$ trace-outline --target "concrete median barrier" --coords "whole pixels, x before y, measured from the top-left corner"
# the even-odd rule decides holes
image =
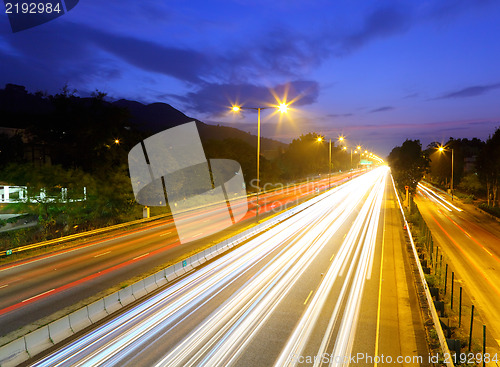
[[[196,267],[200,266],[200,263],[198,259],[198,254],[194,255],[189,258],[188,257],[188,262],[192,267]]]
[[[120,301],[118,292],[116,292],[104,298],[104,307],[108,314],[111,314],[115,312],[123,307]]]
[[[166,284],[167,284],[167,280],[165,272],[165,270],[162,270],[154,274],[155,278],[155,281],[158,287],[160,287]]]
[[[149,293],[157,289],[158,287],[158,286],[155,279],[155,275],[152,275],[144,279],[144,287],[147,293]]]
[[[56,344],[60,342],[74,334],[74,333],[70,325],[69,315],[64,317],[53,322],[48,325],[49,332],[49,336],[54,344]]]
[[[178,278],[178,276],[180,276],[186,272],[185,268],[183,266],[183,262],[181,262],[174,265],[174,272]]]
[[[30,356],[32,357],[40,353],[54,345],[51,339],[49,333],[49,329],[47,325],[41,328],[34,331],[30,333],[25,336],[26,348]]]
[[[227,245],[223,245],[225,246],[218,246],[217,251],[216,249],[217,254],[220,254],[218,255],[222,254],[227,251],[228,248]]]
[[[92,323],[95,323],[109,315],[105,309],[104,299],[101,299],[87,306],[88,310],[88,316]]]
[[[197,254],[199,263],[201,265],[206,262],[206,258],[204,256],[203,252]]]
[[[135,301],[135,298],[133,294],[132,287],[133,286],[129,286],[127,287],[122,289],[118,292],[119,296],[120,304],[121,302],[122,306],[125,306]]]
[[[171,266],[165,269],[165,274],[168,281],[169,282],[173,281],[177,276],[174,271],[174,266]]]
[[[69,317],[70,325],[72,329],[75,333],[84,329],[92,324],[88,314],[88,310],[86,306],[83,308],[78,310],[70,314]]]
[[[216,252],[215,254],[213,248],[208,248],[210,249],[205,250],[205,252],[204,256],[207,261],[211,260],[215,255],[216,257]]]
[[[12,367],[16,366],[29,359],[30,357],[26,349],[26,344],[24,338],[20,338],[15,340],[10,343],[0,347],[0,367]]]
[[[216,256],[224,253],[231,248],[273,225],[289,217],[302,209],[302,205],[293,212],[281,215],[268,224],[260,224],[192,256],[178,263],[156,273],[140,281],[118,291],[55,321],[50,324],[0,347],[0,367],[16,366],[26,361],[33,356],[62,341],[111,314],[173,280]]]
[[[133,294],[136,299],[140,298],[146,295],[147,293],[147,292],[144,285],[144,280],[142,280],[133,284],[132,285],[132,290]]]

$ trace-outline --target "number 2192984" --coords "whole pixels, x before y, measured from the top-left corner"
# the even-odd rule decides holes
[[[58,13],[62,12],[62,10],[59,3],[53,4],[50,2],[27,2],[25,3],[5,3],[6,9],[6,14],[45,14]]]

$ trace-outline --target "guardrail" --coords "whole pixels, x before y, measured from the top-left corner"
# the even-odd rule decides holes
[[[156,220],[166,218],[172,218],[172,214],[163,214],[149,218],[143,218],[133,221],[93,230],[66,236],[55,239],[49,240],[15,248],[0,251],[0,256],[7,256],[12,254],[26,251],[57,244],[64,242],[78,239],[123,228],[133,225],[145,223]],[[292,184],[282,187],[274,188],[260,194],[269,194],[281,190],[285,190],[310,183],[315,183],[316,181],[306,181],[298,183]],[[207,208],[218,203],[190,209],[184,212],[189,212],[198,209]],[[362,173],[362,171],[352,171],[355,176]],[[256,193],[252,193],[246,197],[250,198],[256,195]],[[319,181],[326,180],[326,178],[320,178]]]
[[[276,225],[324,198],[319,195],[286,211],[213,246],[164,269],[118,291],[96,301],[27,334],[0,347],[0,367],[14,367],[24,362],[59,343],[110,315],[161,287],[173,281],[177,278],[237,245]]]
[[[133,225],[138,224],[145,223],[159,219],[171,217],[171,214],[163,214],[154,217],[148,218],[144,218],[137,220],[106,227],[84,232],[66,236],[55,239],[49,240],[15,248],[5,250],[0,252],[0,256],[4,256],[12,254],[51,245],[86,237],[110,231],[127,227]]]
[[[394,180],[391,173],[391,178],[401,212],[404,224],[410,241],[420,277],[420,279],[423,285],[425,294],[429,309],[430,309],[432,318],[438,337],[441,349],[443,355],[451,356],[446,339],[443,332],[440,322],[438,314],[433,302],[425,276],[424,272],[422,268],[418,254],[412,235],[409,224],[406,219],[402,205],[395,185]],[[450,357],[448,360],[448,366],[453,367],[454,366],[453,362]]]

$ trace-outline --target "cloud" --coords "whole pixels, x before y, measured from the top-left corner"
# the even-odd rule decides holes
[[[500,88],[500,83],[493,84],[480,86],[472,86],[453,92],[445,94],[437,99],[443,99],[460,98],[473,97],[477,96],[482,95],[491,91],[492,90]]]
[[[420,139],[424,147],[432,141],[446,141],[451,135],[455,138],[467,138],[476,137],[485,141],[495,130],[500,122],[489,120],[459,120],[457,121],[444,121],[425,123],[400,123],[376,124],[348,124],[342,127],[342,134],[346,137],[348,146],[359,144],[381,156],[387,155],[393,147],[400,145],[405,139]],[[319,123],[311,119],[309,123],[302,122],[298,124],[278,124],[274,122],[268,122],[262,125],[263,136],[275,138],[287,143],[301,134],[313,131],[329,136],[337,136],[340,129],[329,124]],[[248,126],[248,130],[255,134],[256,124]],[[278,130],[278,125],[281,130],[280,134],[272,133]]]
[[[344,117],[349,117],[355,115],[352,113],[346,113],[344,114],[329,114],[325,116],[333,118]]]
[[[205,83],[196,91],[183,96],[168,95],[176,99],[190,108],[202,113],[220,114],[227,111],[230,106],[234,104],[249,107],[263,107],[272,105],[277,103],[274,95],[281,99],[286,95],[286,102],[293,101],[293,105],[297,106],[311,104],[317,100],[319,93],[319,85],[316,81],[297,80],[289,83],[276,85],[272,88],[250,84],[227,84]]]
[[[419,93],[416,92],[414,93],[409,94],[402,98],[407,99],[415,98],[419,96]]]
[[[377,108],[370,111],[368,112],[372,113],[381,112],[392,110],[395,108],[391,106],[385,106],[383,107]]]
[[[398,7],[391,7],[385,6],[376,9],[366,16],[363,26],[361,30],[345,37],[341,42],[339,51],[343,53],[349,52],[354,50],[377,38],[386,37],[405,32],[410,29],[413,22],[413,18],[411,12]]]
[[[97,80],[106,80],[110,81],[120,77],[123,70],[117,65],[116,60],[101,55],[97,55],[83,33],[66,32],[58,26],[57,21],[49,25],[40,26],[35,29],[21,32],[4,37],[3,42],[7,46],[0,50],[0,62],[2,69],[9,71],[0,74],[0,85],[11,82],[27,86],[29,90],[42,90],[52,93],[58,92],[67,83],[72,87],[85,88],[87,84],[92,84]],[[94,90],[97,86],[91,86],[89,90]]]

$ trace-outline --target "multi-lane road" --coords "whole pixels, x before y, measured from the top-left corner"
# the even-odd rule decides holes
[[[419,183],[416,202],[424,219],[432,232],[435,242],[441,249],[450,265],[455,273],[455,278],[471,297],[474,304],[487,327],[489,337],[487,341],[491,352],[500,352],[500,224],[486,215],[474,209],[472,205],[465,204],[456,200],[452,202],[450,197],[428,186]],[[477,324],[476,329],[480,330],[482,326]]]
[[[241,246],[171,283],[167,288],[36,362],[35,366],[229,366],[346,365],[350,363],[373,365],[389,363],[396,365],[428,365],[428,356],[423,327],[402,230],[400,215],[388,169],[382,166],[312,199],[308,207]]]
[[[215,211],[211,208],[185,214],[199,238],[188,243],[180,244],[172,219],[156,221],[143,228],[136,229],[109,236],[103,240],[90,240],[72,248],[54,252],[10,264],[0,266],[0,344],[5,341],[2,337],[23,327],[43,319],[67,307],[71,307],[79,302],[95,295],[132,278],[151,271],[155,268],[176,262],[203,246],[208,247],[211,242],[228,235],[233,231],[255,223],[255,198],[248,204],[249,210],[244,219],[238,224],[209,237],[204,237],[203,231],[207,229],[212,230],[221,224],[217,219],[221,209]],[[327,188],[328,178],[266,193],[259,198],[260,209],[258,214],[260,219],[315,195]],[[360,172],[332,176],[331,185],[341,184]],[[241,205],[247,205],[245,198]]]

